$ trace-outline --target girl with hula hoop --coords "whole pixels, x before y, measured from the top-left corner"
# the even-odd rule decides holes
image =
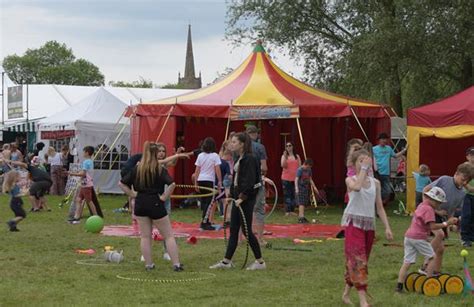
[[[166,159],[162,160],[158,160],[158,151],[160,144],[145,142],[142,159],[138,165],[128,174],[121,180],[122,188],[129,197],[135,198],[135,204],[134,213],[139,223],[141,240],[141,251],[145,261],[145,269],[148,271],[155,268],[152,258],[151,252],[152,242],[152,226],[156,226],[165,240],[168,251],[175,271],[182,271],[183,267],[179,260],[177,245],[173,233],[170,220],[164,203],[174,190],[175,184],[163,165],[177,158],[189,158],[189,154],[177,154]],[[164,189],[167,183],[168,188]]]
[[[238,243],[239,231],[245,222],[248,230],[243,232],[247,236],[248,242],[254,254],[256,261],[249,266],[246,270],[261,270],[267,268],[262,256],[259,243],[252,230],[252,225],[253,209],[255,204],[258,187],[257,185],[260,181],[260,173],[259,164],[252,152],[251,141],[248,135],[244,133],[238,133],[231,138],[231,148],[238,156],[237,160],[234,165],[234,175],[231,186],[231,195],[236,200],[231,212],[230,231],[230,236],[226,252],[224,259],[211,266],[210,269],[228,269],[233,267],[232,259]],[[240,211],[238,207],[242,209],[243,215],[242,217]]]

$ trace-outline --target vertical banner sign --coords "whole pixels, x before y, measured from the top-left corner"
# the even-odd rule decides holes
[[[9,87],[8,90],[8,102],[7,106],[8,112],[8,119],[13,119],[22,118],[23,116],[23,96],[22,87],[21,85],[19,86]]]

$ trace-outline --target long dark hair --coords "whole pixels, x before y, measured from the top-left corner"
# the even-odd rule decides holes
[[[239,142],[243,143],[244,145],[244,154],[252,154],[252,145],[251,140],[247,133],[239,132],[241,133],[236,133],[233,137],[237,138]]]
[[[211,153],[216,151],[216,145],[214,140],[212,137],[208,137],[203,140],[202,146],[201,148],[203,152],[207,153]]]
[[[291,144],[292,148],[293,148],[292,153],[293,151],[293,155],[295,158],[296,160],[298,157],[298,155],[295,149],[295,144],[293,142],[289,141],[285,143],[285,147],[284,150],[289,154],[288,150],[286,149],[288,144]]]

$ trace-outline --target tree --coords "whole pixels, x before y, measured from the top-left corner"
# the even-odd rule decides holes
[[[65,45],[55,41],[47,41],[44,45],[37,49],[28,49],[23,56],[13,55],[6,56],[3,61],[3,66],[5,71],[11,80],[18,84],[50,84],[81,85],[98,86],[104,84],[104,75],[100,72],[99,68],[90,62],[84,59],[76,59],[72,50]]]
[[[159,87],[159,88],[166,89],[186,89],[184,84],[172,83],[167,83],[167,84],[160,86]]]
[[[291,56],[304,62],[306,81],[319,87],[347,95],[388,103],[401,115],[403,108],[424,103],[452,94],[473,84],[474,2],[466,0],[454,1],[363,0],[349,1],[232,1],[228,8],[228,18],[227,37],[235,43],[245,43],[262,37],[266,42],[286,50]]]
[[[233,72],[234,70],[233,68],[227,67],[222,70],[224,71],[218,72],[220,71],[216,72],[216,77],[212,82],[207,85],[209,85],[213,84],[223,79]]]
[[[153,88],[153,82],[140,76],[138,81],[127,82],[125,81],[111,81],[110,80],[109,85],[115,87],[121,87],[140,88]]]

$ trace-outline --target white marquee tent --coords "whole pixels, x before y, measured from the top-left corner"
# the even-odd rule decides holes
[[[117,185],[120,178],[120,166],[127,160],[130,145],[129,118],[122,116],[127,107],[125,103],[102,87],[93,93],[66,109],[39,121],[38,126],[39,141],[45,143],[46,147],[51,146],[58,148],[67,143],[76,155],[76,160],[82,161],[82,151],[85,146],[93,146],[96,150],[102,148],[94,163],[94,182],[97,189],[102,193],[121,193]]]

